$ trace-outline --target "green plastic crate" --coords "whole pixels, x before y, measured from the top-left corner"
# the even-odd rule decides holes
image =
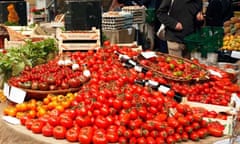
[[[223,28],[221,27],[209,27],[205,26],[207,27],[202,27],[201,29],[194,33],[185,37],[184,40],[185,43],[188,50],[189,51],[191,52],[196,51],[201,53],[202,57],[206,57],[208,52],[215,52],[220,48],[222,47],[224,32]]]

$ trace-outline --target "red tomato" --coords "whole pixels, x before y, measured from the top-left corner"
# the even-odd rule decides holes
[[[20,117],[20,122],[22,125],[26,125],[25,124],[28,118],[27,116],[24,116]]]
[[[119,126],[117,130],[119,136],[123,136],[126,130],[126,127],[124,126]]]
[[[60,118],[60,124],[66,128],[67,129],[71,128],[73,125],[73,121],[69,116],[65,116],[67,117]]]
[[[174,128],[178,127],[179,126],[179,122],[173,117],[168,117],[167,121],[169,126],[170,126]]]
[[[96,117],[98,118],[95,119],[95,125],[100,128],[106,129],[109,125],[108,126],[108,122],[105,117],[104,117],[100,115]]]
[[[93,132],[93,128],[91,127],[82,127],[79,132],[78,141],[83,144],[90,144],[92,142]]]
[[[156,141],[156,144],[166,144],[166,143],[164,139],[165,138],[159,137],[157,137],[155,141]]]
[[[209,128],[208,126],[208,131],[210,135],[217,137],[222,137],[223,135],[223,130],[220,129],[216,127],[210,126]]]
[[[67,131],[65,127],[63,126],[56,126],[55,128],[54,126],[53,133],[54,138],[59,139],[64,139],[65,137],[66,131]]]
[[[156,140],[152,137],[148,136],[146,139],[147,144],[156,144]]]
[[[197,132],[193,131],[190,135],[190,139],[194,141],[198,141],[199,140],[199,136]]]
[[[189,138],[189,136],[187,132],[183,132],[182,135],[182,139],[183,141],[187,141]]]
[[[207,128],[202,128],[197,131],[197,132],[200,138],[204,138],[208,135],[208,131]]]
[[[72,128],[71,128],[67,130],[66,135],[66,139],[70,142],[77,142],[78,141],[78,137],[79,133],[76,129]]]
[[[175,144],[176,142],[176,138],[175,140],[174,136],[168,136],[166,140],[168,144]]]
[[[147,142],[145,138],[144,137],[141,137],[137,138],[137,143],[140,144],[146,144]]]
[[[176,141],[177,142],[181,142],[182,140],[182,138],[180,134],[178,133],[174,133],[174,135],[173,135]]]
[[[133,133],[134,137],[141,137],[142,135],[142,130],[139,128],[137,128],[133,130]]]
[[[98,131],[99,132],[95,132],[93,136],[93,144],[107,144],[108,142],[107,141],[106,134],[104,132]]]
[[[118,136],[117,131],[107,131],[106,136],[108,142],[112,143],[116,143],[118,140]]]
[[[32,125],[35,120],[33,119],[27,119],[25,123],[26,128],[30,130],[31,130]]]
[[[166,129],[166,131],[169,136],[174,134],[175,131],[174,128],[173,128],[169,126],[167,126]]]
[[[44,126],[43,122],[38,121],[34,121],[32,124],[31,129],[33,133],[41,133],[42,131],[43,126]]]
[[[50,116],[48,122],[50,125],[54,127],[60,124],[60,117],[56,116]]]
[[[77,116],[75,120],[76,120],[76,124],[77,123],[79,127],[83,127],[88,126],[91,124],[91,117],[86,115],[87,116],[79,116],[81,115]]]
[[[43,126],[42,130],[42,134],[47,137],[51,137],[53,134],[53,126],[49,125],[51,124],[45,124],[47,125]]]
[[[129,141],[129,144],[137,144],[137,138],[135,137],[131,137]]]

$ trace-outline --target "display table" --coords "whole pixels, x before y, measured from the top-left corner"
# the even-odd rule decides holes
[[[6,122],[2,119],[2,111],[6,105],[7,104],[0,103],[0,108],[1,110],[0,115],[1,113],[0,124],[0,144],[67,144],[71,143],[65,140],[57,140],[52,137],[46,137],[40,134],[34,134],[29,130],[27,128],[20,125],[13,125]],[[225,138],[223,137],[221,138],[210,137],[201,140],[197,142],[187,141],[188,142],[183,142],[180,144],[212,144],[216,141],[223,139]],[[71,144],[80,144],[76,142]]]

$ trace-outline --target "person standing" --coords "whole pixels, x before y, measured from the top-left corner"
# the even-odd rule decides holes
[[[230,0],[208,0],[209,4],[206,11],[206,25],[209,26],[223,26],[223,23],[228,20],[233,16],[232,5],[232,1]]]
[[[197,21],[201,21],[203,20],[202,9],[202,0],[163,0],[160,6],[157,11],[157,14],[158,20],[166,26],[165,30],[166,30],[165,36],[166,36],[167,43],[168,49],[168,53],[176,56],[189,58],[190,54],[189,53],[186,49],[184,42],[184,37],[188,35],[193,33],[195,30]]]

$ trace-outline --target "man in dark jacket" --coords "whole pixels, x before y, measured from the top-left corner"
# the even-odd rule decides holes
[[[228,20],[233,16],[232,5],[232,1],[230,0],[209,0],[209,4],[207,8],[206,15],[206,25],[211,26],[223,26],[223,23]]]
[[[203,20],[203,17],[201,12],[202,10],[202,0],[173,0],[173,3],[171,4],[172,0],[163,0],[158,10],[157,11],[157,16],[160,22],[164,24],[166,27],[166,37],[168,48],[168,52],[173,55],[180,56],[180,57],[185,56],[185,53],[182,53],[183,50],[186,50],[184,43],[184,37],[194,32],[195,28],[195,21],[198,20]]]

